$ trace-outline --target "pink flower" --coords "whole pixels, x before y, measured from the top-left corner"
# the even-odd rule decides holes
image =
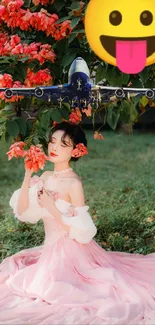
[[[92,115],[92,109],[91,105],[88,105],[88,107],[83,109],[82,108],[82,112],[86,114],[87,118],[88,117]]]

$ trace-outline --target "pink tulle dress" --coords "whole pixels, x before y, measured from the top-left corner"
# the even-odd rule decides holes
[[[88,211],[88,206],[74,208],[74,215],[70,215],[71,204],[61,199],[56,199],[55,203],[57,207],[62,213],[62,218],[65,224],[70,225],[69,233],[61,228],[54,217],[50,215],[48,211],[39,205],[37,199],[38,192],[43,186],[42,181],[38,180],[29,189],[29,207],[22,215],[18,215],[16,211],[17,203],[20,189],[16,190],[11,197],[9,204],[13,208],[15,216],[20,220],[25,222],[36,223],[41,219],[43,220],[45,232],[45,239],[42,246],[26,249],[4,259],[0,266],[0,324],[29,325],[29,324],[40,325],[128,325],[155,324],[155,252],[146,256],[138,254],[134,254],[118,252],[109,252],[100,247],[93,239],[96,233],[96,228]],[[52,182],[50,176],[44,185],[47,189],[52,190]]]

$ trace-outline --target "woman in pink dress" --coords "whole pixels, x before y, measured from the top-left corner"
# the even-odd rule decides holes
[[[70,166],[70,161],[77,158],[79,143],[86,150],[87,143],[85,135],[80,126],[64,122],[57,125],[51,132],[48,147],[48,152],[51,161],[54,165],[54,171],[46,171],[39,177],[31,178],[32,171],[26,171],[22,187],[13,193],[9,203],[13,209],[16,217],[23,222],[37,223],[42,218],[45,231],[45,239],[42,246],[26,249],[4,259],[0,266],[0,324],[26,325],[30,324],[41,325],[141,325],[155,324],[155,253],[145,255],[116,252],[109,252],[100,247],[94,240],[97,230],[88,211],[89,207],[85,203],[84,194],[81,180]]]

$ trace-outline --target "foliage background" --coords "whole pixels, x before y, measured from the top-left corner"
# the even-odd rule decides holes
[[[1,24],[0,31],[0,87],[16,87],[20,85],[25,86],[31,86],[66,83],[68,79],[68,70],[71,63],[76,57],[81,56],[87,62],[92,78],[95,74],[95,82],[99,82],[104,80],[104,84],[114,86],[123,86],[132,85],[132,87],[153,87],[155,84],[155,66],[153,65],[144,69],[139,75],[127,75],[120,72],[117,68],[107,64],[98,59],[89,46],[85,37],[84,24],[85,11],[87,7],[88,1],[56,0],[16,0],[11,1],[7,0],[2,0],[0,8],[0,20]],[[5,100],[3,94],[0,94],[1,98],[0,111],[0,131],[1,145],[3,146],[6,141],[23,140],[30,136],[30,141],[35,144],[41,143],[45,146],[48,130],[54,121],[60,122],[62,117],[67,119],[71,110],[70,105],[64,104],[60,110],[60,106],[34,98],[25,99],[21,99],[14,97],[11,101]],[[125,123],[135,123],[138,119],[138,114],[146,110],[151,107],[155,107],[155,103],[143,97],[142,99],[117,101],[105,105],[101,104],[99,108],[93,107],[92,114],[89,118],[93,121],[95,120],[94,116],[98,116],[102,124],[108,123],[112,129],[116,128],[118,122]],[[105,114],[100,114],[102,109]]]

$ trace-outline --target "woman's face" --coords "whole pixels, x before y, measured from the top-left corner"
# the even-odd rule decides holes
[[[66,136],[62,143],[62,138],[64,134],[64,131],[60,130],[56,130],[51,136],[50,141],[48,145],[48,156],[50,157],[50,161],[56,163],[54,162],[59,162],[68,161],[71,159],[73,147],[73,143],[69,136]]]

